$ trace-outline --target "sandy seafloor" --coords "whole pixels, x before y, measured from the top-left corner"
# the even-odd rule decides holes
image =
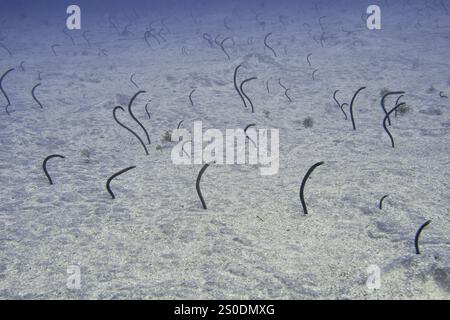
[[[60,13],[13,9],[0,12],[0,40],[12,53],[12,57],[0,47],[0,72],[15,68],[2,83],[11,100],[10,115],[4,113],[5,98],[0,95],[0,299],[126,299],[450,299],[450,195],[449,191],[450,111],[450,98],[450,14],[436,1],[382,1],[382,31],[367,30],[360,17],[370,3],[335,3],[332,8],[323,3],[254,3],[241,7],[239,2],[220,5],[218,10],[196,3],[189,9],[151,11],[150,6],[114,8],[110,11],[83,11],[82,31],[71,31],[75,44],[64,34],[65,6],[57,7]],[[194,186],[201,165],[175,166],[170,157],[173,144],[162,139],[165,132],[173,130],[182,119],[184,128],[192,129],[193,120],[202,120],[204,128],[242,128],[253,122],[260,128],[280,129],[280,169],[277,175],[262,177],[256,165],[210,165],[200,183],[209,209],[203,211]],[[148,92],[137,99],[133,109],[149,132],[152,143],[147,157],[136,139],[112,120],[112,109],[117,105],[126,106],[130,97],[140,89]],[[391,129],[396,145],[394,149],[382,127],[381,91],[405,90],[406,111],[393,118]],[[239,80],[257,76],[244,87],[255,106],[255,114],[244,108],[233,86],[233,71],[240,63]],[[336,89],[339,102],[348,102],[360,86],[368,87],[358,97],[355,106],[356,132],[331,97]],[[299,199],[299,185],[308,168],[318,161],[325,161],[308,179],[305,194],[310,214],[304,216]],[[225,43],[230,59],[215,45],[212,49],[202,37],[203,32],[233,38],[236,44]],[[153,38],[150,48],[142,37],[150,22],[159,31],[163,18],[167,27],[159,45]],[[381,289],[368,290],[366,268],[373,263],[381,267]],[[67,267],[74,264],[81,267],[81,289],[67,289]],[[104,186],[108,176],[130,165],[138,166],[111,183],[117,198],[113,201]],[[50,186],[42,170],[42,159],[55,152],[67,158],[49,160],[49,171],[56,184]],[[421,255],[415,254],[414,237],[419,226],[428,220],[433,220],[420,236]],[[108,13],[121,31],[128,24],[129,33],[119,35],[106,19]],[[123,112],[118,116],[145,138],[137,125]],[[45,108],[40,109],[29,92],[40,81],[36,94]],[[264,47],[263,38],[270,31],[269,41],[278,57]],[[289,91],[290,103],[278,83],[279,77]],[[381,211],[377,206],[381,196],[389,194]],[[303,120],[311,116],[314,125],[306,129]],[[90,47],[81,35],[89,30]],[[187,97],[193,88],[194,107]],[[143,107],[149,101],[150,120]],[[128,80],[133,73],[138,89]],[[49,46],[58,44],[56,57]],[[387,105],[392,109],[395,98],[389,98]],[[318,41],[323,31],[325,39],[323,46]],[[323,15],[322,28],[316,20]],[[103,48],[108,56],[99,56]],[[314,81],[310,75],[317,68]]]

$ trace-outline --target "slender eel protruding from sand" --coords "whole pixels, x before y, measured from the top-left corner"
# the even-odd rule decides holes
[[[203,166],[198,175],[196,182],[196,189],[199,197],[202,204],[203,209],[207,210],[207,207],[201,192],[200,187],[200,181],[203,174],[210,164],[208,163]]]
[[[191,157],[191,155],[187,153],[184,149],[184,145],[189,142],[193,143],[192,142],[192,140],[187,140],[183,142],[182,146],[182,150],[190,159]]]
[[[120,31],[116,25],[113,21],[111,16],[109,16],[108,21],[110,25],[111,26],[115,29],[118,34],[120,34]]]
[[[281,77],[278,81],[279,85],[285,90],[285,96],[288,98],[289,102],[292,102],[292,99],[287,95],[289,94],[287,94],[290,89],[289,89],[282,84],[281,81]]]
[[[340,90],[335,90],[333,93],[333,99],[336,103],[338,106],[339,107],[341,107],[341,103],[337,100],[336,95],[339,91]]]
[[[116,115],[116,111],[120,109],[120,110],[125,111],[121,106],[116,106],[113,111],[113,116],[115,120],[120,126],[124,128],[135,136],[139,141],[143,147],[147,156],[149,153],[146,146],[140,137],[132,130],[123,124],[117,119]]]
[[[416,254],[420,254],[419,245],[419,238],[421,233],[423,229],[431,223],[431,220],[428,220],[422,225],[421,226],[416,233],[415,238],[415,244]]]
[[[339,91],[340,90],[335,90],[333,94],[333,98],[336,103],[340,108],[344,115],[346,121],[348,119],[347,115],[344,109],[343,110],[343,106],[345,103],[344,104],[340,104],[336,97],[336,95]]]
[[[51,47],[52,51],[55,57],[56,55],[57,57],[57,54],[55,50],[55,48],[61,46],[58,44],[53,44]]]
[[[12,68],[8,70],[1,76],[0,81],[0,90],[6,99],[7,101],[7,105],[5,106],[5,110],[8,115],[10,115],[8,108],[11,104],[8,96],[4,90],[3,85],[3,81],[7,74],[16,69]]]
[[[32,89],[31,93],[33,98],[37,103],[40,107],[42,110],[43,108],[43,106],[40,101],[36,98],[35,93],[36,88],[40,86],[42,84],[40,83],[39,83],[35,85]]]
[[[439,95],[441,98],[448,98],[448,96],[447,96],[441,91],[440,90]]]
[[[135,74],[134,72],[130,77],[130,81],[135,87],[139,89],[139,87],[136,83],[133,78],[134,78]]]
[[[136,168],[136,166],[131,166],[129,167],[124,169],[114,174],[107,180],[106,185],[107,190],[113,199],[115,199],[115,196],[110,187],[110,184],[113,179],[122,174],[132,169]]]
[[[390,195],[384,195],[380,200],[379,205],[379,209],[382,210],[382,208],[383,200],[389,196]]]
[[[342,103],[341,105],[341,109],[345,116],[346,116],[347,116],[344,109],[344,106],[348,107],[350,105],[347,103]],[[345,120],[349,119],[346,117]]]
[[[228,17],[226,17],[228,16],[224,17],[223,22],[224,27],[228,30],[232,30],[230,26],[228,24]]]
[[[164,30],[162,27],[157,33],[157,34],[163,41],[164,42],[168,41],[162,36],[162,34],[164,31]]]
[[[177,126],[177,129],[180,129],[181,124],[185,121],[183,120],[179,121],[179,122]]]
[[[322,30],[323,32],[324,30],[324,29],[323,25],[321,21],[322,19],[326,18],[326,16],[322,16],[318,18],[318,21],[320,26]]]
[[[165,28],[168,34],[171,34],[171,31],[170,30],[165,23],[165,19],[162,19],[161,21],[161,25]]]
[[[53,186],[53,182],[47,170],[47,163],[50,159],[55,158],[60,158],[65,159],[65,157],[61,155],[57,154],[53,154],[45,158],[43,162],[43,170],[51,186],[52,184]]]
[[[309,59],[311,55],[312,57],[312,53],[309,53],[307,56],[307,61],[310,67],[312,66],[310,60]]]
[[[364,25],[365,23],[366,25],[367,18],[366,14],[364,12],[362,13],[361,14],[360,18]]]
[[[251,124],[247,125],[244,129],[244,132],[248,140],[252,142],[255,146],[256,148],[256,143],[248,136],[246,132],[247,132],[247,130],[251,127],[253,127],[257,124]]]
[[[130,115],[138,124],[143,130],[147,138],[148,144],[150,145],[151,143],[149,135],[147,131],[140,121],[135,117],[133,113],[131,108],[134,100],[135,100],[138,95],[142,93],[146,93],[146,91],[140,90],[142,91],[138,91],[131,99],[128,105],[128,110]]]
[[[397,91],[395,92],[388,92],[384,94],[381,100],[381,106],[386,116],[387,112],[388,113],[385,106],[385,100],[388,96],[393,95],[398,95],[398,94],[402,95],[406,92],[401,91]],[[391,123],[389,116],[388,118],[388,123],[390,127]]]
[[[214,39],[215,44],[220,47],[220,43],[218,39],[220,38],[221,34],[218,34]]]
[[[229,60],[230,60],[230,56],[229,55],[225,49],[224,44],[226,40],[231,40],[231,38],[229,37],[227,37],[220,42],[220,46],[221,50],[225,53],[228,59]]]
[[[312,73],[312,80],[315,80],[315,74],[318,70],[319,69],[315,69]]]
[[[159,39],[154,33],[150,32],[149,34],[152,38],[156,40],[159,46],[161,43],[161,41]]]
[[[323,161],[315,164],[310,168],[304,177],[301,184],[300,191],[300,198],[303,209],[304,214],[308,214],[308,212],[306,204],[304,197],[304,190],[306,182],[309,177],[314,170],[316,168],[319,166],[324,164],[324,162]]]
[[[149,103],[148,102],[145,106],[145,110],[147,115],[150,120],[151,118],[151,116],[149,111],[148,108]],[[148,101],[151,102],[151,101],[152,100]]]
[[[237,74],[238,70],[241,66],[241,64],[239,64],[235,69],[234,74],[234,78],[233,78],[235,90],[237,91],[245,107],[246,109],[247,107],[247,105],[245,100],[243,96],[238,87],[237,82]]]
[[[399,107],[405,105],[405,103],[401,103],[397,105],[394,108],[386,114],[384,119],[383,122],[383,126],[385,130],[389,136],[391,141],[392,148],[394,148],[394,140],[392,135],[388,129],[386,125],[386,120],[388,120],[390,115]]]
[[[146,31],[144,34],[144,39],[147,44],[150,48],[152,48],[151,44],[148,39],[151,35],[151,32],[150,31]]]
[[[354,102],[359,92],[366,88],[367,87],[361,87],[356,91],[351,100],[350,107],[350,113],[353,129],[354,130],[356,130],[356,127],[354,119],[353,108]]]
[[[266,80],[266,87],[267,93],[270,93],[269,86],[269,80]]]
[[[197,89],[193,89],[190,93],[189,95],[189,99],[192,107],[193,105],[194,107],[194,103],[192,99],[192,95],[196,90]]]
[[[13,54],[12,53],[4,44],[0,43],[0,47],[4,49],[8,53],[10,57],[13,57]]]
[[[251,127],[253,127],[257,124],[248,124],[244,129],[244,133],[246,133],[246,131]],[[248,135],[247,138],[249,138]]]
[[[240,89],[240,90],[242,94],[249,102],[251,107],[252,113],[254,113],[254,106],[251,100],[246,94],[243,89],[243,85],[248,82],[252,80],[258,79],[255,77],[250,77],[252,78],[245,79],[245,80],[241,82]]]
[[[276,58],[277,56],[277,55],[275,51],[272,47],[267,44],[267,40],[270,35],[272,35],[272,33],[269,33],[265,36],[264,41],[264,45],[273,53]]]
[[[211,48],[214,46],[213,40],[211,35],[207,33],[203,33],[203,36],[202,36],[204,40],[206,40]]]

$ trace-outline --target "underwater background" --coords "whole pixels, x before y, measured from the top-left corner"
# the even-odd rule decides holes
[[[0,1],[0,299],[450,299],[450,167],[450,1],[219,1]],[[204,210],[195,184],[203,164],[175,165],[171,159],[171,132],[178,127],[192,130],[193,121],[202,121],[205,130],[234,128],[279,129],[279,173],[263,177],[257,164],[209,165],[201,177],[201,192],[208,209]],[[66,9],[75,3],[81,9],[81,30],[68,30]],[[367,28],[367,6],[378,5],[381,11],[381,30]],[[305,213],[300,197],[300,185],[311,166],[321,162],[304,184]],[[380,280],[376,290],[370,284],[375,275]],[[108,181],[114,174],[130,169]]]

